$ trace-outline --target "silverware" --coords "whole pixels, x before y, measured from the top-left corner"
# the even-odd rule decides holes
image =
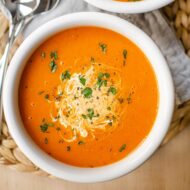
[[[61,0],[0,0],[0,7],[8,19],[10,24],[9,31],[8,42],[5,48],[4,53],[0,61],[0,131],[1,133],[2,115],[3,110],[2,101],[2,94],[3,84],[8,64],[8,58],[9,52],[13,43],[16,38],[26,25],[30,21],[37,16],[44,14],[53,9],[57,6],[60,1]]]

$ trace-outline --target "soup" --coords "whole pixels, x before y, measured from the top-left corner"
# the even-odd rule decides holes
[[[97,167],[113,163],[125,157],[139,146],[148,135],[154,123],[157,113],[159,97],[156,78],[153,70],[148,60],[141,50],[132,42],[122,35],[106,29],[94,27],[80,27],[66,30],[59,33],[50,38],[37,48],[28,60],[22,75],[19,87],[19,107],[22,120],[27,131],[39,147],[52,157],[64,163],[81,167]]]

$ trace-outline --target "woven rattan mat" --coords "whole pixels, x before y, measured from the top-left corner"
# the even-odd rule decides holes
[[[32,172],[40,175],[46,176],[50,175],[41,170],[30,161],[20,150],[17,146],[9,133],[5,120],[2,125],[2,138],[0,142],[0,164],[6,165],[11,168],[19,171]],[[186,53],[190,56],[190,0],[178,0],[168,7],[164,8],[164,12],[168,19],[171,25],[171,27],[175,28],[177,35],[182,42],[185,48]],[[185,103],[177,105],[176,106],[171,126],[162,144],[162,146],[168,142],[176,135],[186,127],[187,127],[190,122],[190,101],[185,102]],[[8,23],[4,16],[0,12],[0,56],[1,58],[6,43],[8,34]],[[15,43],[10,56],[11,57],[22,41],[22,37],[19,37]]]

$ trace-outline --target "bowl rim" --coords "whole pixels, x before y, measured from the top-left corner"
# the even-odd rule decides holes
[[[128,14],[143,13],[148,12],[153,10],[158,9],[167,5],[173,2],[175,0],[164,0],[160,1],[156,0],[144,0],[132,2],[122,2],[111,0],[83,0],[86,2],[94,6],[103,10],[116,13],[130,13]]]
[[[160,51],[151,39],[141,30],[132,24],[118,17],[103,13],[91,12],[80,12],[78,13],[74,13],[63,16],[50,21],[39,28],[27,37],[18,49],[12,59],[6,75],[3,91],[3,99],[4,111],[9,130],[16,143],[24,154],[37,166],[47,172],[57,177],[71,181],[85,183],[107,181],[121,176],[130,172],[139,166],[149,158],[161,143],[169,127],[172,118],[174,107],[174,90],[173,81],[168,67]],[[160,100],[157,117],[152,129],[146,139],[130,154],[123,159],[112,164],[100,167],[92,168],[82,168],[68,165],[56,160],[48,155],[35,144],[24,128],[20,115],[18,105],[18,88],[21,75],[27,60],[35,49],[48,38],[58,32],[70,28],[80,27],[81,26],[92,26],[110,29],[127,37],[141,49],[148,58],[155,72],[158,82]]]

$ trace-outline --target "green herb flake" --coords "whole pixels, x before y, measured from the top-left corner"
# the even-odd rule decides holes
[[[98,79],[97,83],[96,83],[99,89],[101,88],[104,83],[104,81],[100,79]]]
[[[48,129],[48,127],[49,127],[47,123],[45,123],[41,125],[40,126],[41,131],[45,133]]]
[[[87,119],[87,116],[84,114],[82,114],[82,117],[85,119]]]
[[[83,94],[85,98],[89,98],[92,97],[92,92],[93,92],[91,88],[90,87],[86,87],[86,88],[82,90],[82,94]]]
[[[44,58],[46,57],[46,53],[45,52],[41,52],[41,57]]]
[[[107,80],[102,79],[105,77],[105,78],[109,78],[110,76],[110,74],[108,73],[104,73],[100,72],[98,75],[98,78],[97,83],[96,83],[99,89],[103,86],[101,85],[107,86]]]
[[[40,128],[43,133],[47,132],[47,131],[49,127],[53,127],[54,126],[53,123],[42,123],[44,124],[40,125]]]
[[[57,51],[53,51],[50,53],[50,57],[55,60],[59,59],[58,58],[58,56]]]
[[[49,143],[47,136],[44,140],[44,143],[47,144],[48,144],[48,141]]]
[[[106,88],[107,85],[107,80],[104,80],[103,83]]]
[[[83,76],[79,76],[80,83],[84,86],[85,86],[86,82],[86,80]]]
[[[82,145],[85,144],[84,141],[80,141],[79,140],[78,145]]]
[[[92,120],[92,119],[94,116],[94,110],[90,108],[86,111],[88,111],[88,114],[87,115],[90,120]]]
[[[111,87],[108,89],[108,93],[112,93],[114,96],[117,92],[117,91],[115,87]]]
[[[69,71],[67,70],[61,74],[61,79],[62,81],[68,79],[70,79],[71,75]]]
[[[119,152],[121,152],[125,150],[126,148],[126,144],[124,144],[119,148]]]
[[[107,45],[103,43],[99,43],[99,46],[103,54],[104,52],[104,55],[107,51]]]
[[[68,152],[71,151],[71,147],[69,146],[67,146],[67,150]]]
[[[47,100],[49,99],[49,94],[47,94],[43,97]]]
[[[50,63],[50,68],[52,73],[54,73],[57,69],[57,65],[53,59]]]
[[[104,75],[107,79],[108,77],[109,79],[110,75],[109,73],[105,73]]]
[[[98,78],[102,79],[104,77],[104,73],[100,72],[99,74],[98,72]]]
[[[110,126],[112,126],[113,123],[111,121],[107,124]]]

